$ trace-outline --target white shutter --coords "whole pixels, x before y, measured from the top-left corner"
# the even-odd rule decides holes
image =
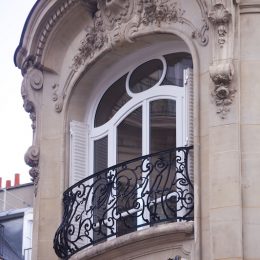
[[[186,122],[187,128],[186,134],[187,138],[187,145],[193,145],[194,143],[194,134],[193,130],[194,126],[193,119],[194,115],[193,114],[193,102],[194,98],[193,91],[193,69],[191,68],[187,68],[184,73],[185,77],[185,83],[184,81],[186,92],[186,110],[188,115],[187,118],[187,124]],[[194,181],[194,154],[192,149],[189,154],[188,170],[190,179],[193,184]]]
[[[70,186],[85,178],[87,175],[87,153],[88,127],[84,123],[75,121],[71,121],[70,124],[70,178],[69,183],[70,181]],[[77,207],[76,213],[71,220],[71,224],[75,227],[74,232],[70,237],[71,241],[75,242],[75,245],[79,248],[90,242],[84,235],[84,229],[83,227],[79,230],[82,220],[85,218],[85,207],[84,203],[77,205],[75,202],[74,207],[78,206]],[[77,215],[81,215],[83,219],[81,220],[75,219]],[[76,188],[78,189],[82,189],[82,186]],[[82,235],[82,239],[78,238]]]
[[[70,186],[76,183],[81,180],[87,176],[86,172],[87,170],[87,148],[88,150],[87,144],[88,130],[87,126],[83,123],[81,122],[74,121],[70,122],[70,178],[69,183],[70,181]]]
[[[186,129],[187,127],[186,134],[186,140],[187,140],[186,144],[189,145],[193,145],[193,97],[193,69],[191,68],[186,68],[188,69],[184,70],[184,82],[186,94],[186,112],[188,116],[186,118]]]

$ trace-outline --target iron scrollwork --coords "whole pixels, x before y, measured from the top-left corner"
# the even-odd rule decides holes
[[[89,246],[105,241],[107,238],[119,236],[135,231],[140,227],[149,225],[150,226],[163,222],[189,221],[193,219],[194,200],[193,185],[188,171],[191,167],[191,160],[188,160],[188,155],[193,146],[176,148],[148,155],[125,162],[121,163],[90,176],[80,181],[69,188],[64,192],[64,213],[62,222],[55,235],[54,242],[54,248],[57,255],[62,258],[66,259],[77,252]]]

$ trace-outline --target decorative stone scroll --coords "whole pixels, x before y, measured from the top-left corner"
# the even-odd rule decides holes
[[[31,167],[32,167],[29,172],[29,173],[32,178],[33,183],[34,181],[34,191],[35,195],[37,194],[37,190],[39,178],[39,167],[38,169],[40,153],[38,146],[32,145],[33,146],[29,147],[24,157],[24,159],[27,165]]]
[[[44,81],[43,72],[40,70],[30,65],[34,64],[29,62],[26,67],[25,73],[21,88],[21,94],[24,102],[23,105],[25,111],[29,113],[31,118],[32,122],[33,135],[35,135],[37,125],[37,121],[34,91],[38,91],[42,89]],[[25,162],[28,166],[32,167],[29,172],[30,176],[31,176],[35,186],[35,196],[37,192],[37,187],[39,179],[39,170],[38,166],[39,162],[39,149],[36,144],[36,138],[33,138],[34,142],[33,144],[27,151],[24,158]]]
[[[232,1],[218,0],[212,0],[213,4],[208,16],[209,21],[212,23],[213,27],[214,36],[213,49],[213,62],[209,69],[210,76],[214,84],[214,88],[212,92],[213,97],[217,108],[217,113],[222,119],[226,118],[234,99],[236,91],[232,85],[232,80],[234,73],[233,61],[234,37],[234,25],[235,13],[234,11],[235,7]]]

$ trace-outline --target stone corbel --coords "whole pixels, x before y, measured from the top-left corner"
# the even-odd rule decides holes
[[[230,105],[232,104],[236,90],[232,88],[231,83],[234,72],[233,64],[228,62],[227,63],[223,63],[210,66],[210,70],[209,68],[211,79],[213,80],[214,84],[214,89],[212,93],[213,98],[214,97],[217,108],[217,112],[223,120],[226,116],[226,115],[230,110]]]
[[[32,145],[32,146],[28,148],[27,152],[25,154],[24,159],[27,165],[31,167],[32,167],[29,172],[29,173],[32,178],[33,183],[34,181],[34,192],[36,197],[38,184],[39,178],[39,167],[38,169],[39,163],[40,153],[39,148],[38,146]]]
[[[214,84],[214,88],[212,92],[212,95],[215,101],[217,108],[217,113],[223,120],[227,114],[230,110],[230,107],[234,99],[236,90],[232,86],[232,81],[234,73],[233,61],[234,53],[234,30],[235,8],[234,4],[230,1],[222,0],[212,0],[212,8],[208,16],[209,21],[212,23],[213,37],[214,42],[213,45],[213,62],[209,69],[210,76]]]
[[[37,192],[37,188],[39,177],[39,170],[38,166],[39,162],[39,149],[36,144],[37,138],[35,137],[36,133],[37,121],[37,116],[35,103],[37,102],[37,97],[36,93],[42,89],[44,81],[43,73],[39,68],[34,67],[33,63],[28,62],[26,65],[24,71],[24,77],[21,88],[21,93],[23,100],[23,106],[26,112],[28,112],[32,121],[33,137],[33,144],[27,151],[24,158],[26,164],[32,167],[29,172],[30,176],[31,176],[35,186],[35,196]]]
[[[34,100],[33,95],[30,90],[36,90],[36,91],[40,90],[43,86],[43,74],[40,70],[32,68],[33,69],[28,70],[24,77],[21,88],[21,93],[23,100],[24,101],[23,106],[26,112],[30,113],[30,117],[32,121],[32,129],[35,130],[36,126],[36,113],[33,98]]]

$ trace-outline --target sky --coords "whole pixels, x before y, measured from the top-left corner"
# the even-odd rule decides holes
[[[0,0],[0,35],[1,39],[0,44],[0,117],[0,176],[3,180],[3,187],[5,187],[5,183],[7,179],[11,180],[13,185],[15,172],[20,174],[21,183],[25,183],[30,182],[29,169],[31,168],[24,163],[24,155],[26,151],[32,143],[32,136],[31,121],[28,114],[23,108],[23,103],[21,95],[21,83],[23,78],[19,69],[13,64],[13,58],[15,50],[19,43],[20,38],[25,21],[32,7],[36,0],[7,0],[9,1]]]

